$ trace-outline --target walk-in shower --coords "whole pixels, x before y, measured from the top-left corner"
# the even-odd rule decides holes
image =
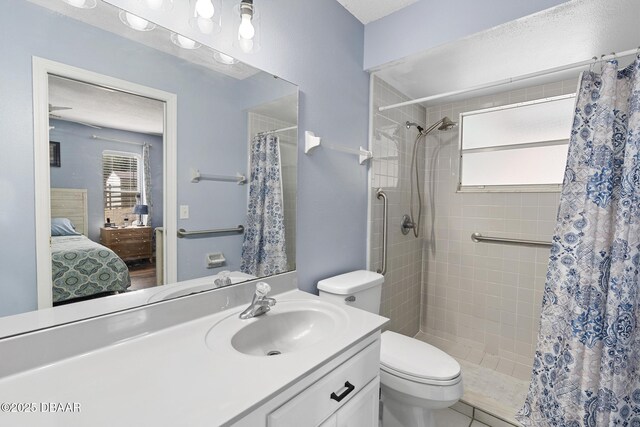
[[[438,130],[445,131],[449,130],[457,124],[445,116],[440,120],[429,126],[426,130],[416,123],[407,121],[406,128],[416,127],[419,132],[414,142],[412,153],[410,176],[410,215],[403,215],[401,226],[402,233],[405,235],[412,229],[415,237],[417,238],[420,232],[422,209],[422,196],[419,175],[419,163],[417,157],[418,147],[421,140],[424,140],[427,135],[437,128]],[[418,199],[417,216],[414,213],[415,202],[414,197],[416,193]]]

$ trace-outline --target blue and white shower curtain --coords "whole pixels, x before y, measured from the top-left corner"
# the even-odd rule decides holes
[[[640,333],[638,324],[640,313],[639,271],[640,265],[640,57],[627,68],[619,70],[616,60],[605,64],[600,75],[591,71],[583,73],[577,97],[573,127],[569,147],[569,153],[544,293],[541,322],[529,394],[517,418],[526,426],[544,427],[549,426],[567,427],[590,426],[640,427]]]
[[[247,219],[242,249],[241,272],[258,276],[267,276],[287,271],[287,264],[284,217],[280,151],[278,138],[273,135],[258,135],[251,141],[250,154],[250,184]]]

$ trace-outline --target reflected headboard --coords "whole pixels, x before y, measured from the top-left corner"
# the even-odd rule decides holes
[[[88,219],[87,196],[87,189],[51,188],[51,218],[68,218],[75,226],[77,231],[88,237]]]

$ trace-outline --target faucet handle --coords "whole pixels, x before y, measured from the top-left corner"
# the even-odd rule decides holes
[[[256,295],[260,297],[265,297],[271,290],[271,286],[264,282],[258,282],[256,285]]]

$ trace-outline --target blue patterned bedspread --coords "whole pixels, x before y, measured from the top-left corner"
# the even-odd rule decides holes
[[[127,266],[113,251],[83,236],[55,236],[51,237],[53,293],[53,303],[106,292],[124,292],[130,285],[130,278]]]

